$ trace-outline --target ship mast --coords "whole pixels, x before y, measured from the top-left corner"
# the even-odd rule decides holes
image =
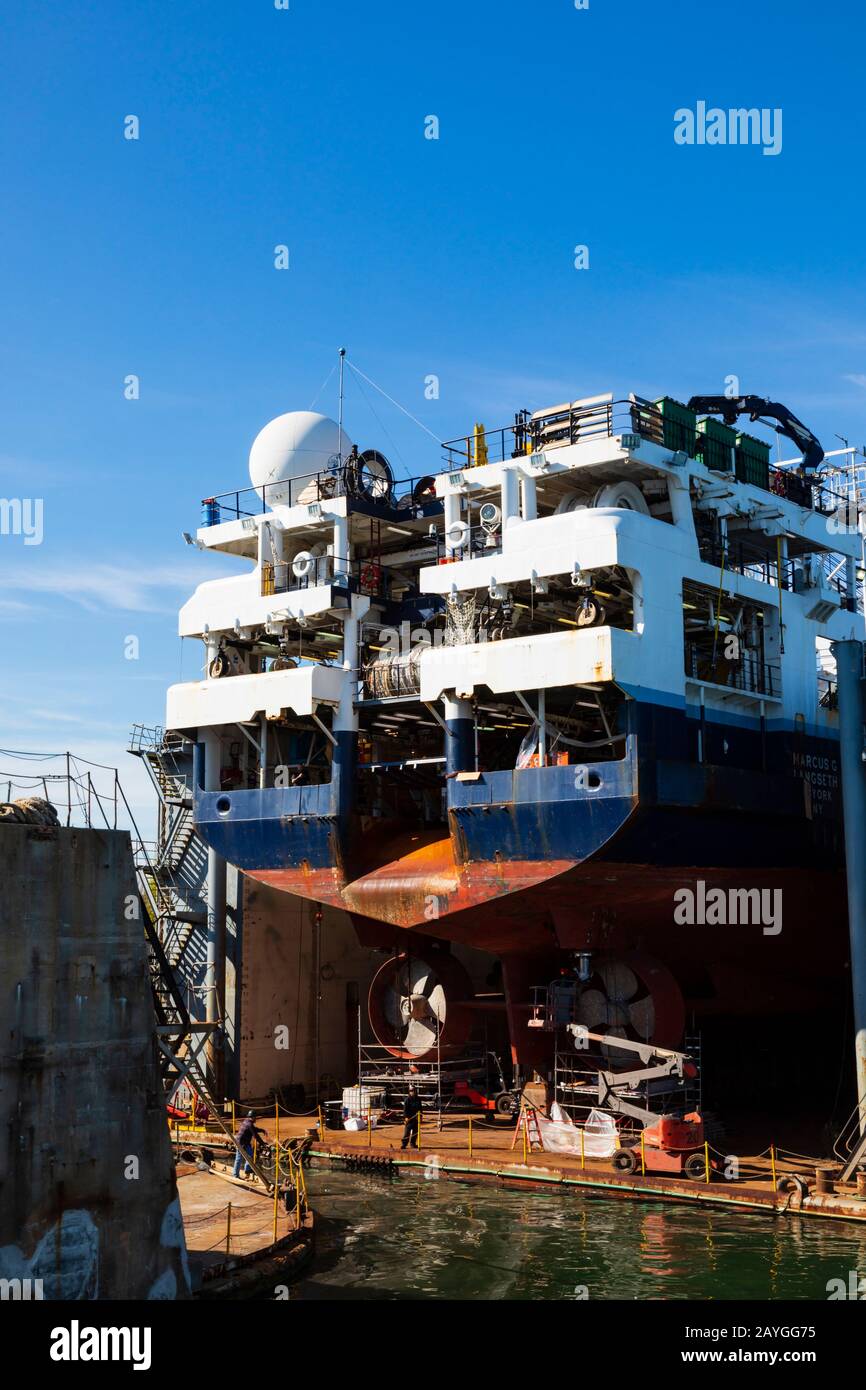
[[[342,347],[339,351],[339,398],[338,421],[339,428],[338,435],[338,456],[340,467],[342,467],[342,445],[343,423],[344,397],[344,370],[346,354],[346,349]]]

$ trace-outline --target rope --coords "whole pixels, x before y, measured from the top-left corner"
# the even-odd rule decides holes
[[[312,411],[316,403],[326,388],[337,368],[337,364],[334,363],[312,400],[308,408],[309,411]]]
[[[407,474],[409,470],[408,466],[396,442],[393,438],[361,385],[360,380],[356,384],[366,405],[374,417],[381,431],[387,438],[391,447],[399,458],[400,462]]]
[[[436,442],[437,446],[442,443],[433,432],[410,412],[361,371],[347,359],[347,364],[352,372],[359,376],[388,400],[393,405],[417,425]]]

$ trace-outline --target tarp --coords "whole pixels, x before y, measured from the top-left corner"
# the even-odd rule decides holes
[[[585,1126],[577,1126],[568,1114],[555,1102],[549,1119],[537,1113],[537,1122],[544,1150],[548,1152],[599,1158],[611,1157],[618,1147],[616,1124],[612,1116],[594,1109],[590,1111]]]

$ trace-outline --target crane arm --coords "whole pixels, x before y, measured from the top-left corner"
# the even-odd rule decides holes
[[[818,469],[824,458],[824,451],[817,437],[785,405],[752,395],[734,397],[720,396],[693,396],[688,403],[688,409],[707,414],[720,414],[727,425],[734,425],[740,415],[748,415],[752,423],[765,416],[778,421],[774,429],[789,438],[802,453],[804,473],[811,474]]]

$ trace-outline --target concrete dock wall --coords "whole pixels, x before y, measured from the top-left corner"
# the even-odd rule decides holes
[[[129,838],[125,832],[0,825],[0,1141],[0,1278],[41,1280],[45,1299],[136,1299],[185,1297],[189,1289],[185,1247],[155,1049],[154,1021]]]
[[[322,912],[321,925],[317,926],[316,905],[265,886],[249,878],[242,878],[243,892],[241,968],[239,982],[232,970],[227,971],[227,1013],[237,1018],[237,1098],[265,1097],[273,1088],[304,1085],[308,1096],[315,1096],[317,1074],[327,1087],[329,1077],[341,1087],[357,1079],[357,1012],[359,997],[365,1009],[369,983],[384,957],[359,946],[349,915],[326,907]]]

